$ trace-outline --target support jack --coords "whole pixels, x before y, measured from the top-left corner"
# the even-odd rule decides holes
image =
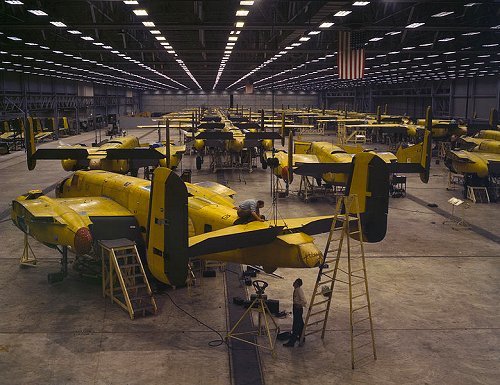
[[[252,283],[256,292],[256,296],[247,309],[226,336],[226,340],[233,339],[271,351],[273,357],[276,356],[275,348],[276,344],[276,337],[279,332],[279,328],[273,318],[263,296],[264,292],[268,285],[266,281],[256,280]],[[251,317],[252,311],[258,311],[258,325],[257,330],[245,332],[235,333],[240,324],[247,316]],[[265,335],[267,344],[261,344],[253,342],[253,338],[250,340],[239,337],[246,335],[250,335],[261,336]],[[274,329],[271,328],[271,323],[274,325]]]
[[[23,266],[28,266],[32,267],[36,265],[37,263],[37,259],[29,243],[28,237],[28,233],[24,233],[24,246],[23,253],[20,260],[20,264]]]

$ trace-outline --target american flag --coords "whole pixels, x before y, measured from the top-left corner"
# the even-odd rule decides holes
[[[360,79],[364,77],[365,59],[364,42],[361,34],[343,31],[339,31],[338,65],[339,79]]]

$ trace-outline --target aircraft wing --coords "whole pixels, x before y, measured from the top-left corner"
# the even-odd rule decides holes
[[[195,137],[196,139],[215,140],[229,140],[233,139],[233,134],[232,132],[222,131],[205,131],[198,133]]]
[[[452,160],[453,161],[463,163],[475,163],[475,162],[472,158],[471,160],[471,156],[470,152],[463,150],[453,150],[447,152],[446,157]]]
[[[310,154],[295,154],[297,153],[293,154],[293,163],[295,164],[299,163],[316,164],[320,163],[319,160],[316,155]]]
[[[69,159],[78,160],[87,159],[90,154],[87,148],[80,148],[62,147],[64,148],[46,149],[37,149],[33,156],[34,159],[53,160],[60,160]]]
[[[114,148],[106,149],[106,159],[111,160],[138,159],[162,159],[166,156],[153,148],[148,148],[141,147],[137,148]]]
[[[189,238],[189,252],[190,256],[202,255],[222,252],[237,249],[250,247],[267,244],[272,242],[282,233],[283,227],[277,226],[271,226],[267,223],[254,221],[247,224],[237,225],[199,235],[193,236]]]
[[[195,186],[200,186],[212,191],[213,192],[219,195],[230,197],[234,196],[236,193],[235,191],[219,183],[212,181],[204,181],[202,182],[194,183]]]
[[[71,247],[77,254],[87,254],[92,248],[92,237],[91,228],[99,216],[103,220],[110,218],[115,222],[122,217],[128,226],[137,224],[131,212],[111,199],[102,197],[68,198],[51,198],[43,195],[35,199],[26,196],[22,196],[13,201],[11,216],[13,222],[20,229],[46,245],[53,247],[58,245]],[[109,226],[107,221],[103,224]]]

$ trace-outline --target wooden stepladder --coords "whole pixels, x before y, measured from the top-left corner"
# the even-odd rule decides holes
[[[156,314],[157,310],[157,306],[148,280],[138,252],[135,243],[128,239],[117,239],[115,240],[104,240],[99,242],[102,252],[102,281],[103,297],[109,296],[112,302],[116,303],[129,313],[131,320],[138,314],[146,315],[146,313]]]
[[[376,360],[376,352],[370,301],[362,235],[362,229],[357,195],[341,196],[337,201],[335,213],[323,256],[323,262],[320,266],[300,341],[304,340],[305,336],[321,332],[321,338],[324,338],[335,285],[337,282],[347,284],[349,293],[351,365],[354,370],[355,364],[372,356]],[[355,361],[355,351],[365,349],[371,345],[372,352]]]

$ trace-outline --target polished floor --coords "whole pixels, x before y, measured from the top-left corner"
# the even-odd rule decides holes
[[[66,175],[57,161],[39,162],[35,172],[27,171],[24,154],[17,152],[0,158],[0,237],[2,246],[0,250],[0,383],[5,384],[301,384],[497,384],[500,373],[500,287],[499,204],[471,204],[465,211],[465,219],[473,226],[469,229],[458,229],[446,222],[451,211],[448,198],[461,196],[461,189],[447,190],[448,176],[445,167],[433,161],[429,185],[421,184],[417,176],[408,175],[408,197],[390,200],[388,233],[383,242],[365,245],[378,360],[368,360],[353,371],[350,365],[347,291],[339,285],[324,340],[312,335],[302,347],[287,348],[278,343],[275,357],[262,348],[256,355],[259,364],[246,380],[235,374],[235,352],[216,342],[230,330],[229,306],[233,302],[228,289],[229,275],[239,274],[239,265],[213,278],[202,278],[189,294],[186,288],[170,289],[157,296],[160,312],[155,316],[131,320],[123,310],[102,298],[100,283],[71,272],[68,278],[57,284],[48,284],[46,274],[60,269],[57,252],[33,241],[31,245],[39,261],[34,268],[20,268],[19,261],[23,246],[23,234],[9,222],[9,204],[12,199],[30,189],[40,188],[53,195],[53,185]],[[238,193],[237,201],[253,197],[266,200],[265,215],[270,216],[270,171],[257,168],[251,174],[227,171],[215,174],[205,168],[196,172],[193,157],[186,155],[179,170],[192,169],[192,181],[212,180],[226,183]],[[317,273],[316,269],[279,269],[275,272],[283,279],[260,274],[259,278],[269,282],[267,297],[280,300],[281,310],[291,311],[292,282],[299,276],[303,279],[306,296],[310,297]],[[291,196],[278,200],[278,213],[285,218],[333,213],[333,206],[327,200],[305,203],[297,198],[298,181],[294,181]],[[93,142],[94,132],[61,139],[68,144]],[[128,130],[145,141],[156,139],[156,130]],[[292,320],[289,316],[276,320],[283,330],[289,330]],[[325,234],[315,238],[320,250],[327,240]],[[238,290],[253,292],[242,285]],[[53,147],[58,143],[47,143],[42,146]]]

